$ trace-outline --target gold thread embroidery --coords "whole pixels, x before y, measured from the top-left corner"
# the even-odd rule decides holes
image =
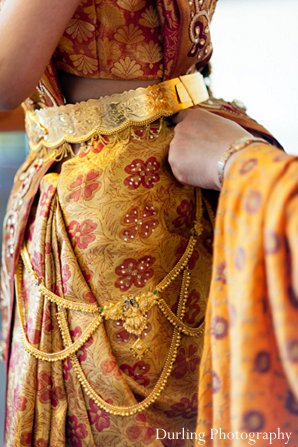
[[[26,131],[29,138],[31,150],[37,151],[44,147],[54,149],[65,143],[81,143],[89,140],[95,135],[113,135],[130,127],[145,126],[163,117],[169,116],[179,111],[198,104],[207,100],[209,96],[202,75],[198,72],[162,82],[146,88],[142,88],[87,101],[63,106],[50,107],[26,113]],[[196,93],[194,99],[189,95],[182,101],[177,94],[176,85],[183,84],[182,80],[187,80],[188,88],[191,92],[191,85]]]
[[[210,41],[210,19],[209,14],[207,9],[204,9],[204,0],[189,0],[189,4],[191,9],[191,19],[189,27],[189,34],[192,46],[188,54],[191,57],[196,56],[199,62],[200,62],[207,58],[210,54],[212,50],[212,45]]]

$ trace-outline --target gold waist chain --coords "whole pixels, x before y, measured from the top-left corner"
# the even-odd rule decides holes
[[[17,304],[25,350],[37,359],[49,362],[61,361],[67,358],[71,359],[77,377],[87,395],[93,399],[99,407],[111,414],[122,416],[129,416],[144,410],[156,400],[164,388],[171,373],[176,357],[182,334],[194,337],[202,336],[204,329],[204,321],[196,328],[189,327],[183,321],[186,303],[188,298],[190,281],[190,272],[187,266],[203,228],[201,223],[196,222],[192,230],[188,244],[184,253],[175,266],[153,290],[136,296],[130,295],[122,296],[121,300],[115,303],[110,303],[102,307],[97,304],[91,304],[73,301],[70,297],[62,297],[52,292],[45,286],[43,281],[34,271],[26,245],[22,246],[21,255],[15,277]],[[148,311],[156,305],[173,327],[173,333],[170,348],[161,374],[153,389],[142,402],[129,406],[118,406],[109,404],[93,389],[85,375],[79,362],[76,353],[95,332],[104,320],[114,320],[123,322],[123,326],[130,334],[134,334],[137,338],[130,350],[139,360],[148,349],[141,338],[147,322]],[[58,306],[57,319],[64,345],[61,351],[50,353],[37,349],[28,339],[25,329],[23,302],[23,275],[24,267],[30,276],[38,295],[44,297]],[[76,341],[72,341],[66,315],[66,309],[93,314],[94,318]],[[182,279],[178,304],[177,315],[172,311],[161,295],[167,288],[181,273]]]

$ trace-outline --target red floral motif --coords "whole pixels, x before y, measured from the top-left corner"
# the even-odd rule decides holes
[[[101,432],[110,426],[110,419],[108,413],[96,406],[96,405],[92,399],[90,399],[89,402],[89,409],[90,423],[95,426],[98,432]]]
[[[87,358],[88,347],[92,345],[93,344],[93,340],[92,335],[87,341],[77,352],[77,356],[79,361],[81,362],[86,360]]]
[[[156,183],[160,180],[160,176],[158,172],[160,164],[155,157],[150,157],[146,162],[140,159],[136,159],[132,161],[130,165],[126,166],[125,171],[126,173],[131,174],[124,180],[124,184],[130,189],[136,189],[142,186],[145,188],[149,189],[153,188],[155,183]]]
[[[83,447],[84,444],[82,442],[87,436],[87,430],[85,424],[81,423],[79,423],[77,417],[75,416],[68,416],[66,425],[67,427],[67,434],[70,441],[70,445],[73,447]]]
[[[87,358],[87,348],[93,344],[93,337],[91,336],[85,343],[77,352],[77,357],[80,362],[85,361]],[[76,326],[73,330],[70,331],[70,333],[74,340],[78,338],[82,334],[82,330],[80,327]]]
[[[86,249],[96,238],[94,231],[97,227],[97,224],[93,222],[89,219],[82,221],[81,225],[78,221],[73,221],[69,224],[68,229],[71,237],[73,241],[73,246],[82,249]]]
[[[44,330],[47,334],[51,333],[51,332],[54,328],[51,315],[51,305],[52,304],[48,303],[45,305],[45,309],[43,313],[42,326]]]
[[[139,361],[132,366],[131,366],[127,364],[122,364],[120,367],[121,370],[130,377],[132,378],[141,385],[145,387],[149,385],[150,381],[146,374],[150,369],[150,365],[142,361]]]
[[[39,344],[41,336],[41,332],[39,329],[35,328],[35,323],[32,318],[33,317],[29,317],[27,322],[25,325],[25,329],[27,332],[27,336],[29,340],[32,344]]]
[[[83,150],[82,149],[79,153],[79,157],[82,158],[89,154],[91,152],[96,154],[100,153],[105,146],[104,145],[104,144],[98,141],[93,141],[93,143],[89,145]],[[109,140],[107,136],[106,139],[106,144],[107,144]]]
[[[114,357],[111,356],[111,357],[101,363],[101,367],[103,374],[111,374],[115,376],[116,378],[120,378],[121,376],[121,372]]]
[[[199,305],[200,299],[200,294],[197,290],[193,289],[189,295],[187,302],[186,310],[184,319],[186,323],[191,325],[195,323],[197,320],[198,316],[200,312],[200,303]]]
[[[19,386],[17,386],[14,390],[14,400],[13,402],[14,412],[27,410],[26,409],[27,403],[27,398],[24,396],[20,395]]]
[[[177,218],[173,220],[173,224],[176,228],[184,226],[187,227],[191,227],[194,221],[194,202],[192,201],[182,200],[176,211],[177,211],[178,216]]]
[[[39,211],[39,215],[45,217],[47,217],[49,213],[50,209],[51,200],[53,195],[52,193],[56,190],[55,189],[52,185],[50,185],[46,192],[43,193],[40,200],[39,205],[40,210]]]
[[[20,438],[21,446],[27,447],[25,446],[31,446],[32,438],[32,433],[30,432],[23,432],[21,435],[21,440]]]
[[[58,403],[62,399],[64,395],[62,389],[62,387],[53,387],[52,379],[51,378],[46,372],[42,372],[38,377],[37,384],[37,391],[38,397],[40,402],[43,403],[51,402],[51,403],[53,407],[57,407]]]
[[[95,297],[93,293],[90,291],[86,291],[85,293],[84,291],[83,297],[83,301],[87,303],[95,303],[97,302]]]
[[[40,438],[35,442],[34,446],[37,447],[47,447],[49,446],[48,441],[45,440],[41,438]]]
[[[47,373],[43,372],[38,376],[38,378],[37,391],[40,403],[46,403],[50,401],[51,397],[51,390],[52,382],[51,378]]]
[[[127,343],[131,337],[131,333],[130,335],[123,327],[123,322],[119,320],[120,321],[116,321],[113,323],[113,327],[117,329],[115,333],[116,341],[119,343]]]
[[[59,402],[64,396],[64,395],[63,391],[61,387],[56,387],[52,389],[51,401],[51,405],[54,407],[57,407]]]
[[[45,245],[45,253],[46,255],[50,255],[51,253],[51,244],[48,242],[46,242]]]
[[[90,281],[91,277],[91,273],[86,270],[82,270],[82,273],[84,278],[87,282]]]
[[[63,361],[63,373],[65,380],[68,380],[69,376],[69,372],[72,368],[72,364],[70,358],[67,358],[67,359]]]
[[[98,180],[102,173],[97,170],[91,170],[87,173],[78,175],[76,179],[68,188],[71,192],[68,196],[68,200],[72,200],[76,202],[81,199],[83,199],[87,201],[92,199],[95,193],[101,186],[101,184]]]
[[[71,276],[71,273],[70,268],[68,264],[65,264],[62,268],[62,283],[63,293],[67,293],[68,289],[68,285],[67,283]]]
[[[188,348],[181,347],[179,348],[173,371],[173,375],[176,379],[180,379],[188,373],[193,373],[197,371],[199,363],[199,359],[196,354],[197,354],[197,349],[195,345],[189,345]]]
[[[139,288],[144,287],[148,280],[153,277],[154,271],[151,267],[154,263],[156,259],[151,256],[146,256],[136,260],[131,258],[125,259],[121,265],[117,266],[115,270],[116,274],[120,276],[115,283],[115,286],[123,291],[127,290],[133,285]]]
[[[74,341],[75,340],[82,334],[82,329],[78,326],[77,325],[74,329],[70,330],[70,333]]]
[[[177,257],[177,261],[179,260],[184,253],[186,249],[188,242],[189,241],[182,240],[181,241],[178,247],[177,248],[175,253]],[[189,260],[188,264],[188,268],[191,270],[193,270],[199,257],[199,253],[197,249],[194,249],[194,250]]]
[[[42,254],[40,252],[34,251],[33,255],[31,259],[32,265],[34,269],[34,270],[39,277],[42,278],[43,269],[44,265],[43,258]]]
[[[137,424],[133,425],[132,425],[127,428],[127,435],[130,441],[134,442],[139,442],[144,444],[149,445],[152,443],[155,438],[155,432],[151,426],[147,424],[147,419],[146,414],[142,413],[140,413],[135,417],[136,423]]]
[[[155,208],[151,205],[146,205],[142,209],[134,207],[130,208],[122,220],[122,225],[128,227],[121,231],[121,237],[126,241],[131,240],[138,236],[141,238],[148,238],[152,233],[157,226],[158,222],[156,218],[157,212]]]
[[[167,411],[166,410],[166,414],[169,418],[173,418],[180,417],[184,419],[195,419],[197,415],[197,395],[198,394],[194,393],[191,399],[184,397],[177,403],[171,406],[171,410]]]

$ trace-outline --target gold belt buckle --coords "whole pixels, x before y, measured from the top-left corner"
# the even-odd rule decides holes
[[[176,92],[180,102],[185,105],[189,103],[192,105],[197,105],[207,100],[208,100],[209,96],[207,88],[205,84],[203,76],[199,73],[195,73],[187,75],[181,76],[177,78],[179,81],[175,86]]]

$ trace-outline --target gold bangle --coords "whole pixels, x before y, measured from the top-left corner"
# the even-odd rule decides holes
[[[259,142],[262,143],[269,144],[267,141],[261,138],[248,136],[250,137],[245,137],[238,140],[234,143],[228,147],[221,158],[218,162],[217,168],[218,172],[218,178],[220,186],[221,187],[223,186],[224,176],[224,171],[227,163],[230,157],[235,153],[246,148],[248,146],[253,143]]]

